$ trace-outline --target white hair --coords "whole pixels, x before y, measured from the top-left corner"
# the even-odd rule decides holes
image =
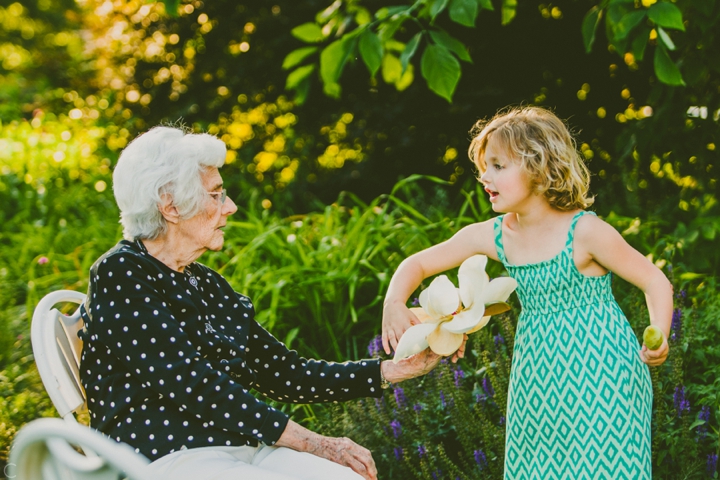
[[[155,239],[166,231],[167,224],[158,207],[164,195],[169,195],[181,218],[186,219],[198,214],[203,207],[206,193],[202,183],[201,173],[205,168],[220,167],[224,164],[226,156],[226,146],[220,139],[208,134],[191,134],[177,128],[158,126],[137,137],[123,150],[113,173],[113,190],[120,212],[120,222],[123,226],[123,234],[126,239]]]

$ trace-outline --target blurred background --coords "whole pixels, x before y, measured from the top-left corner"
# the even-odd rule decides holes
[[[467,155],[472,124],[509,105],[540,105],[551,109],[570,126],[592,174],[593,208],[672,278],[678,295],[671,360],[653,373],[656,392],[654,461],[656,478],[717,478],[720,354],[716,343],[720,305],[714,281],[720,267],[718,189],[720,134],[720,3],[716,0],[641,1],[423,0],[391,3],[379,0],[230,1],[0,0],[0,307],[0,467],[15,431],[30,419],[55,414],[34,369],[29,342],[29,318],[40,297],[59,287],[85,291],[90,264],[121,238],[110,175],[120,152],[136,135],[160,123],[180,124],[219,136],[228,146],[224,183],[240,208],[227,232],[225,250],[201,258],[256,301],[263,325],[301,354],[343,360],[379,354],[372,338],[380,331],[381,302],[392,272],[405,256],[443,240],[463,226],[492,216]],[[370,447],[386,478],[502,478],[504,398],[517,309],[479,334],[467,363],[418,385],[390,393],[382,404],[356,404],[338,411],[306,406],[285,409],[310,427],[353,437]],[[641,294],[616,280],[617,295],[638,335],[648,322]],[[410,401],[422,406],[411,414],[402,410]]]

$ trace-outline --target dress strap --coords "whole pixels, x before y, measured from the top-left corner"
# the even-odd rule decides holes
[[[507,265],[507,262],[505,254],[504,249],[502,238],[502,224],[504,215],[499,215],[501,216],[496,217],[494,223],[495,242],[496,250],[499,260],[504,264],[502,265]]]
[[[580,211],[574,216],[572,220],[569,228],[568,235],[566,243],[566,248],[572,252],[572,249],[574,237],[574,233],[577,222],[580,218],[586,214],[597,215],[593,212],[585,211]]]

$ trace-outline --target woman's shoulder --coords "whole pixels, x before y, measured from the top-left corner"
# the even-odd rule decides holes
[[[145,269],[152,268],[152,262],[148,254],[135,243],[127,240],[122,240],[114,246],[100,257],[96,261],[91,268],[91,272],[96,274],[99,272],[111,271],[125,267],[129,268],[132,266],[138,268]]]

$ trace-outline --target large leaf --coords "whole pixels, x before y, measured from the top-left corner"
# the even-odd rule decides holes
[[[303,47],[295,50],[289,53],[285,58],[282,65],[282,69],[290,69],[298,65],[309,56],[317,51],[317,47],[309,46],[311,47]]]
[[[340,86],[338,82],[350,52],[354,46],[354,38],[345,37],[330,44],[321,52],[320,59],[320,73],[323,84],[323,89],[326,95],[335,98],[339,98],[341,90]]]
[[[285,88],[289,90],[296,89],[298,85],[312,73],[315,69],[315,65],[307,65],[298,68],[289,74],[287,78]]]
[[[179,0],[164,0],[163,2],[165,7],[165,11],[167,12],[170,17],[178,17]]]
[[[685,30],[682,18],[682,14],[678,7],[671,3],[667,2],[657,2],[648,9],[648,16],[656,25],[668,28],[677,29],[683,31]]]
[[[582,30],[583,40],[586,52],[586,53],[590,53],[595,39],[595,35],[599,22],[600,22],[602,10],[595,6],[588,11],[588,12],[585,16],[582,25]]]
[[[324,38],[321,28],[316,23],[308,22],[309,23],[302,24],[292,29],[291,33],[293,36],[306,43],[316,43],[321,42]]]
[[[422,75],[426,80],[430,89],[431,90],[449,102],[452,102],[452,96],[460,78],[461,72],[459,61],[455,58],[447,48],[439,45],[428,45],[423,54],[421,62],[421,69]]]
[[[450,18],[457,23],[469,27],[474,27],[476,18],[478,14],[478,4],[477,0],[451,0],[449,11]]]
[[[433,20],[437,17],[437,15],[443,11],[447,6],[450,0],[431,0],[430,9],[430,15]]]
[[[502,0],[501,17],[501,24],[506,25],[510,23],[514,18],[516,14],[517,4],[517,0]]]
[[[402,69],[403,74],[407,68],[408,64],[415,53],[422,37],[423,32],[418,32],[407,44],[405,48],[400,57]]]
[[[649,39],[650,28],[648,26],[644,26],[639,29],[632,41],[631,46],[631,51],[634,57],[638,61],[642,61],[644,57],[644,53]]]
[[[628,13],[624,15],[616,26],[615,31],[615,36],[617,40],[625,39],[628,35],[646,16],[646,12],[642,10],[636,10]]]
[[[382,43],[377,35],[368,28],[360,37],[359,44],[359,48],[361,56],[371,75],[374,77],[380,67],[382,61],[383,51]]]
[[[675,63],[671,59],[665,47],[660,42],[656,48],[654,58],[654,68],[657,78],[663,83],[674,86],[684,86],[685,84],[682,78],[680,71]]]
[[[430,35],[434,42],[439,45],[444,47],[457,55],[459,59],[471,63],[473,62],[468,52],[466,47],[462,42],[451,36],[445,30],[431,30]]]

